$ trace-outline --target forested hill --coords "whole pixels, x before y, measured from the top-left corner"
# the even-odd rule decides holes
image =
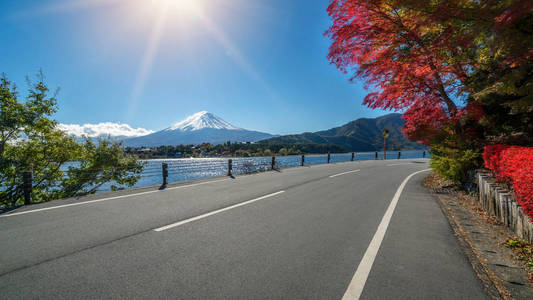
[[[307,143],[330,144],[337,145],[345,149],[345,151],[374,151],[383,149],[383,138],[382,133],[384,129],[388,129],[390,133],[387,139],[387,149],[394,150],[400,149],[404,150],[415,149],[423,149],[425,145],[409,141],[401,131],[404,121],[399,113],[392,113],[376,118],[361,118],[341,126],[326,130],[312,133],[310,132],[294,135],[288,135],[267,139],[260,142],[273,143],[277,142],[284,143]]]

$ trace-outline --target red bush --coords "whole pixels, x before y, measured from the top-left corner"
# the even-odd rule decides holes
[[[508,183],[512,184],[518,202],[521,206],[526,214],[533,220],[533,147],[524,147],[500,145],[490,145],[485,147],[483,157],[486,168],[493,170],[499,180]]]

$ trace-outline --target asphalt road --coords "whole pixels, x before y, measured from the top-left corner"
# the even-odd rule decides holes
[[[488,299],[482,284],[473,271],[438,205],[421,185],[429,162],[420,158],[392,161],[364,161],[293,168],[233,178],[222,178],[171,185],[162,191],[152,187],[51,202],[22,208],[0,215],[0,299],[148,298],[153,299],[339,299],[420,299]]]

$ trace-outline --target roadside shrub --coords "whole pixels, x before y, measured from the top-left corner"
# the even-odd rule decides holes
[[[441,144],[430,149],[431,159],[430,165],[433,170],[443,177],[451,180],[458,185],[467,182],[469,171],[478,168],[481,164],[481,152],[475,149],[460,149],[447,147]]]
[[[521,206],[526,214],[533,220],[533,147],[525,147],[502,145],[489,145],[484,148],[483,158],[485,167],[493,171],[500,182],[511,184],[514,190],[517,201]]]

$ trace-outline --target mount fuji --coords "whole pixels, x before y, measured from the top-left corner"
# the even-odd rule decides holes
[[[253,142],[273,137],[271,134],[255,131],[246,130],[232,125],[219,117],[207,111],[202,111],[192,115],[181,121],[165,129],[147,135],[125,139],[123,145],[133,147],[151,147],[167,145],[194,144],[208,143],[215,144],[221,144],[228,141],[235,142]]]

